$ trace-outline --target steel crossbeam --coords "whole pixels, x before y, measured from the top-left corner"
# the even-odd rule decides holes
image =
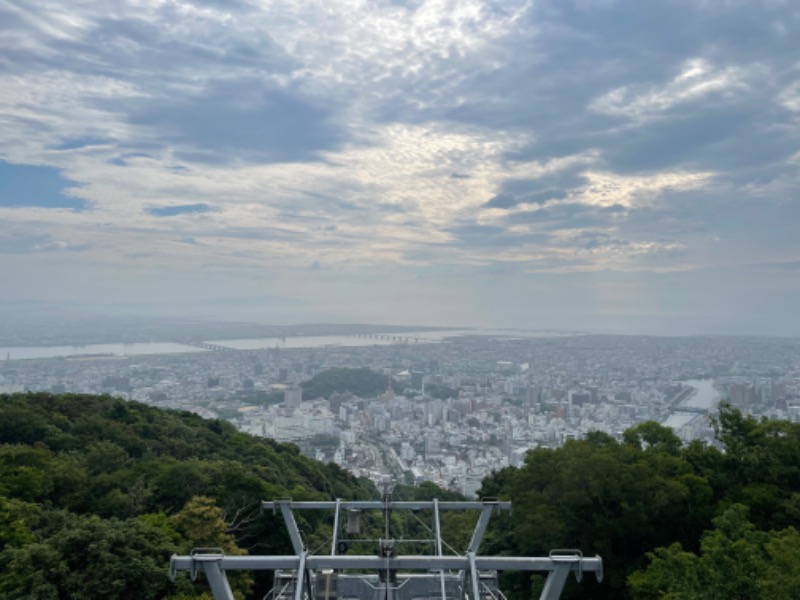
[[[338,506],[343,510],[383,510],[387,507],[391,510],[434,510],[434,501],[391,501],[385,502],[380,500],[368,501],[297,501],[288,500],[263,501],[261,505],[264,510],[275,510],[285,506],[293,510],[335,510]],[[488,506],[494,507],[496,510],[511,511],[511,502],[490,500],[482,501],[438,501],[438,510],[480,510]]]
[[[365,582],[377,573],[386,574],[386,580],[381,582],[382,600],[392,600],[400,589],[396,580],[407,582],[414,577],[431,580],[444,600],[482,600],[480,589],[485,572],[492,572],[495,578],[498,571],[513,570],[547,573],[547,580],[539,600],[557,600],[571,572],[580,581],[584,572],[592,572],[600,582],[603,577],[603,563],[600,557],[585,557],[576,550],[554,550],[546,557],[479,556],[478,551],[491,516],[494,512],[511,510],[511,503],[485,499],[477,502],[403,501],[393,501],[389,490],[381,501],[327,501],[295,502],[290,499],[262,502],[262,509],[271,509],[275,513],[280,511],[296,554],[279,556],[225,556],[220,549],[198,549],[188,556],[171,556],[169,575],[173,581],[179,571],[188,571],[194,581],[198,571],[205,574],[215,600],[234,600],[225,571],[254,570],[289,570],[294,572],[293,600],[310,600],[315,573],[330,569],[345,581],[355,578]],[[384,514],[386,539],[379,540],[381,556],[340,554],[338,548],[341,511],[383,510]],[[396,540],[389,538],[389,518],[393,510],[432,510],[435,555],[394,555]],[[334,529],[330,555],[310,555],[292,512],[297,509],[334,510]],[[481,510],[480,516],[464,556],[442,555],[440,512],[444,510]],[[418,571],[422,574],[411,575],[408,571]]]

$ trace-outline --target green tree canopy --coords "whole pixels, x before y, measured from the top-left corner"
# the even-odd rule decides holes
[[[192,587],[186,582],[175,587],[164,575],[170,555],[180,550],[163,532],[139,520],[102,519],[93,515],[81,516],[58,510],[43,512],[34,542],[9,544],[0,554],[0,597],[11,599],[96,600],[113,600],[156,599],[177,591],[191,591]]]
[[[633,597],[638,600],[690,598],[701,600],[715,600],[721,598],[740,600],[790,600],[800,597],[800,534],[792,527],[776,532],[759,531],[747,518],[747,506],[735,504],[713,521],[714,529],[703,534],[700,554],[685,552],[679,543],[657,549],[647,555],[650,561],[646,569],[634,573],[629,578]]]
[[[367,368],[336,368],[323,371],[301,385],[303,392],[304,398],[313,399],[321,397],[328,397],[335,392],[341,393],[348,392],[361,397],[368,398],[378,396],[387,390],[390,384],[390,378]]]
[[[679,454],[682,444],[680,438],[676,435],[670,427],[663,426],[654,421],[647,421],[625,431],[623,437],[625,442],[640,449],[651,449],[675,455]]]
[[[297,447],[243,434],[227,423],[104,396],[27,393],[0,396],[0,582],[0,598],[63,598],[94,597],[84,590],[98,589],[97,597],[131,597],[127,582],[134,576],[116,562],[109,563],[120,587],[92,566],[94,560],[116,553],[143,567],[136,580],[141,598],[194,593],[195,588],[170,588],[165,574],[170,554],[206,544],[249,552],[281,554],[290,552],[291,545],[280,518],[260,511],[261,500],[286,497],[298,499],[369,498],[375,492],[370,483],[354,478],[335,465],[324,465],[301,456]],[[323,537],[329,528],[322,517],[309,517],[301,525]],[[253,595],[262,598],[270,587],[267,577],[256,579]],[[217,527],[217,537],[200,535],[202,524]],[[248,589],[246,577],[238,590]]]

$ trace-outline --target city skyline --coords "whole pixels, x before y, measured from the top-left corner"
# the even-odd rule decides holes
[[[458,0],[313,3],[197,0],[58,3],[0,0],[3,43],[0,52],[0,223],[1,312],[61,314],[138,314],[250,320],[266,323],[341,322],[560,329],[618,333],[800,335],[796,306],[800,290],[800,200],[797,196],[800,160],[800,12],[789,2],[551,2]]]
[[[712,336],[680,338],[644,336],[587,335],[497,336],[451,332],[424,332],[432,337],[417,340],[394,336],[328,339],[300,336],[309,343],[276,345],[277,340],[228,341],[200,348],[173,344],[142,344],[140,348],[75,348],[66,355],[53,353],[9,354],[0,364],[0,393],[108,394],[151,405],[196,413],[206,419],[222,419],[253,435],[298,444],[309,457],[339,465],[378,483],[390,474],[402,479],[427,480],[471,496],[490,473],[511,465],[520,466],[528,450],[538,447],[555,447],[600,433],[622,440],[624,430],[653,421],[670,428],[685,444],[695,439],[714,444],[713,420],[723,401],[756,418],[800,421],[800,364],[796,339]]]

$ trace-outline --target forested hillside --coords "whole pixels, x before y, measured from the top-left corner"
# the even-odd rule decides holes
[[[173,595],[187,598],[208,590],[203,586],[195,588],[184,576],[173,586],[165,575],[171,553],[187,553],[192,547],[222,547],[232,553],[286,553],[291,548],[282,525],[270,514],[260,514],[260,500],[287,497],[296,499],[367,498],[372,494],[372,484],[357,480],[334,465],[325,465],[301,457],[296,447],[239,433],[229,423],[205,420],[190,413],[163,410],[107,396],[31,394],[0,395],[0,598],[53,599],[153,599]],[[241,597],[264,597],[267,581],[240,576],[232,581]],[[299,525],[312,536],[318,530],[310,514]]]
[[[376,396],[386,391],[390,383],[390,379],[368,368],[335,368],[323,371],[301,384],[303,391],[303,397],[307,399],[326,398],[335,392],[348,392],[361,397],[367,398]]]
[[[0,396],[0,599],[191,599],[208,591],[182,577],[172,585],[166,576],[169,555],[200,547],[221,547],[228,553],[282,554],[292,551],[281,520],[258,511],[261,499],[369,498],[375,493],[371,483],[354,479],[337,467],[304,459],[295,447],[238,433],[230,424],[108,397],[33,393]],[[671,430],[651,422],[626,431],[622,442],[598,432],[560,448],[532,450],[523,467],[505,469],[484,480],[481,496],[513,500],[514,514],[495,516],[482,549],[482,554],[541,555],[553,548],[575,548],[604,557],[606,579],[598,585],[591,576],[567,586],[564,598],[707,599],[736,598],[781,600],[800,597],[800,535],[795,528],[800,518],[800,425],[779,421],[757,421],[724,406],[716,423],[722,448],[695,443],[683,448]],[[536,598],[543,578],[506,572],[502,583],[512,600]],[[445,516],[442,526],[453,547],[466,547],[475,515],[454,514]],[[230,578],[239,598],[262,598],[268,590],[268,574],[236,574]],[[323,545],[329,531],[325,514],[297,515],[310,547]],[[391,526],[398,537],[423,538],[423,514],[405,523],[397,513]],[[398,499],[445,497],[430,483],[417,488],[397,487]],[[354,547],[354,551],[371,552],[372,547]]]
[[[513,500],[514,515],[500,517],[491,529],[485,550],[507,554],[531,555],[545,553],[552,548],[578,548],[586,554],[603,556],[606,578],[601,585],[586,577],[581,584],[570,583],[563,598],[709,599],[800,599],[800,536],[796,530],[800,517],[800,425],[782,421],[758,421],[724,406],[715,425],[723,449],[696,443],[683,447],[671,430],[649,421],[625,432],[622,443],[603,433],[591,433],[585,440],[573,441],[558,449],[537,449],[529,454],[523,467],[505,469],[484,480],[481,496]],[[527,600],[542,584],[541,578],[509,574],[504,584],[515,600]]]

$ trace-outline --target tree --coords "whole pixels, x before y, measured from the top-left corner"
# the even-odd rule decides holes
[[[781,421],[757,420],[724,403],[714,424],[718,437],[725,447],[725,451],[718,463],[716,470],[718,474],[713,481],[716,485],[715,494],[722,502],[729,504],[738,502],[750,506],[750,517],[756,525],[763,529],[778,529],[796,521],[791,515],[796,512],[797,499],[792,495],[800,489],[800,424]]]
[[[336,368],[321,372],[309,380],[302,383],[304,397],[311,399],[330,396],[334,392],[348,392],[363,397],[373,397],[385,392],[391,383],[391,379],[368,368]]]
[[[159,529],[137,520],[102,519],[96,516],[78,516],[62,511],[48,511],[42,514],[36,542],[8,545],[0,554],[0,597],[9,599],[62,600],[155,600],[175,591],[191,591],[187,582],[179,582],[176,588],[165,576],[165,567],[171,555],[179,550]]]
[[[244,549],[257,553],[286,554],[292,546],[279,518],[259,512],[260,500],[292,496],[296,499],[369,498],[374,491],[371,482],[357,479],[334,465],[322,465],[302,456],[296,446],[239,433],[227,422],[207,421],[191,413],[165,410],[106,396],[75,394],[58,395],[38,393],[0,394],[0,598],[56,598],[60,600],[82,597],[79,588],[106,590],[110,598],[127,596],[129,584],[153,581],[159,597],[197,591],[187,580],[177,587],[169,586],[164,574],[170,554],[208,545],[223,546],[229,554]],[[87,568],[90,563],[110,554],[129,557],[128,565],[141,565],[138,576],[110,558],[110,573],[118,572],[121,591],[104,578],[107,572]],[[256,576],[258,588],[252,597],[262,597],[272,584],[266,573]],[[326,532],[323,516],[308,518],[308,531]],[[215,496],[216,502],[188,504],[202,494]],[[214,527],[201,536],[203,523]],[[169,517],[182,512],[181,518],[173,522]],[[176,530],[179,526],[187,532],[187,537]]]
[[[0,551],[9,546],[19,547],[34,542],[35,538],[32,529],[38,522],[41,508],[37,505],[0,496]]]
[[[673,431],[670,427],[665,427],[654,421],[647,421],[625,431],[623,437],[625,443],[630,444],[640,449],[651,449],[675,455],[679,453],[682,443],[680,439]]]
[[[214,499],[202,496],[195,496],[186,504],[182,510],[173,516],[170,520],[175,529],[191,542],[192,546],[196,548],[219,548],[227,555],[244,555],[248,552],[237,545],[235,539],[228,531],[228,526],[222,518],[223,512],[215,503]],[[247,572],[240,572],[230,575],[229,581],[236,598],[240,600],[246,597],[249,593],[253,583],[252,577]]]
[[[51,491],[51,483],[47,477],[47,472],[51,458],[51,452],[44,448],[40,448],[23,445],[5,445],[0,447],[0,494],[33,502],[40,501],[45,495]]]
[[[606,577],[602,585],[587,579],[577,586],[569,582],[563,597],[619,598],[627,596],[627,575],[643,564],[644,553],[678,540],[692,545],[708,526],[712,510],[712,490],[704,478],[693,473],[691,464],[681,458],[680,446],[671,432],[654,423],[626,433],[626,442],[621,444],[606,434],[593,433],[586,440],[572,441],[557,449],[540,448],[529,452],[524,465],[517,469],[505,469],[484,480],[480,496],[498,496],[513,501],[514,513],[510,519],[493,522],[486,545],[516,554],[539,555],[553,548],[578,548],[588,555],[599,554],[604,560]],[[515,598],[528,598],[533,590],[529,580],[517,576],[511,583],[517,590]]]
[[[685,552],[679,543],[647,553],[650,563],[647,568],[630,575],[629,580],[632,594],[635,599],[691,598],[699,600],[715,600],[719,598],[750,600],[788,600],[799,597],[800,591],[800,534],[791,527],[777,533],[758,531],[747,518],[747,507],[736,503],[714,520],[714,529],[703,534],[700,554]]]

